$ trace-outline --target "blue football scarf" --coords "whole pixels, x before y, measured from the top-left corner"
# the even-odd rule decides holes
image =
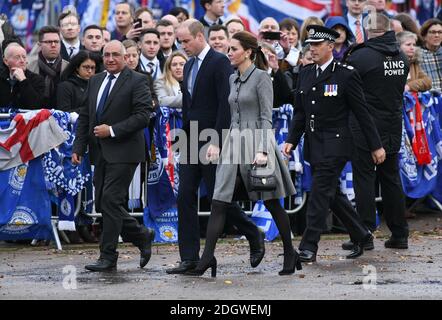
[[[161,107],[157,113],[153,135],[153,139],[150,138],[148,129],[145,130],[146,140],[148,144],[149,155],[151,159],[148,176],[148,205],[144,210],[144,221],[145,225],[156,230],[155,242],[176,242],[178,239],[178,216],[176,206],[176,199],[178,192],[179,183],[178,174],[178,161],[179,155],[171,151],[171,142],[175,138],[171,136],[172,129],[179,129],[182,125],[182,116],[180,112],[173,108]],[[149,143],[153,140],[153,144]]]
[[[157,115],[154,129],[153,144],[150,149],[151,153],[150,158],[150,163],[148,177],[148,200],[149,212],[152,217],[158,217],[164,212],[175,206],[176,206],[176,197],[172,186],[171,181],[175,181],[175,178],[169,179],[169,167],[174,165],[169,163],[169,158],[167,144],[167,137],[166,130],[168,125],[170,113],[168,111],[169,108],[161,107]]]
[[[0,219],[0,240],[38,239],[43,240],[47,240],[52,239],[51,224],[51,212],[50,199],[46,187],[44,177],[41,157],[38,157],[27,164],[23,164],[11,169],[0,171],[0,206],[1,210]]]
[[[265,232],[265,239],[268,241],[272,241],[279,235],[279,231],[274,221],[270,212],[266,208],[263,201],[261,199],[255,203],[252,214],[251,218],[258,228]],[[284,201],[281,201],[282,206]]]
[[[346,195],[349,200],[349,201],[353,201],[355,199],[355,195],[353,185],[353,178],[351,162],[347,162],[344,168],[341,173],[340,180],[340,186],[342,193]]]
[[[73,165],[71,161],[73,144],[75,137],[76,122],[72,121],[70,113],[59,111],[52,111],[52,114],[60,126],[69,137],[64,143],[45,154],[43,160],[45,175],[50,187],[49,189],[53,194],[53,202],[57,205],[59,218],[58,229],[73,231],[75,230],[75,208],[76,198],[84,187],[86,183],[90,178],[90,173],[87,169],[88,163],[84,160],[81,165],[77,166]]]
[[[438,115],[435,110],[431,96],[427,94],[421,94],[420,98],[423,108],[423,119],[424,125],[432,160],[430,164],[422,166],[418,165],[412,150],[410,137],[412,137],[412,131],[410,128],[408,116],[404,112],[404,126],[401,147],[399,153],[399,161],[400,175],[404,191],[407,196],[411,198],[421,198],[426,196],[435,190],[437,185],[438,177],[441,173],[438,169],[441,156],[441,140],[440,127],[438,121]],[[405,97],[404,102],[404,107],[407,112],[414,106],[414,100]]]

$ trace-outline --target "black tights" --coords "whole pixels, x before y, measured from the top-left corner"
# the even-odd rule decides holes
[[[199,265],[204,266],[209,264],[213,257],[217,241],[223,230],[225,223],[228,203],[215,200],[213,200],[212,203],[211,213],[208,222],[205,245],[202,257]],[[284,253],[289,254],[294,250],[291,238],[291,233],[289,219],[287,213],[281,205],[278,199],[273,199],[264,201],[265,206],[271,214],[277,226],[283,242]],[[238,183],[238,178],[236,184]]]

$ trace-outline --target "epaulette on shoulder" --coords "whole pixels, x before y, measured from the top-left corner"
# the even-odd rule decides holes
[[[345,63],[337,62],[337,65],[340,67],[350,70],[354,70],[354,67]]]

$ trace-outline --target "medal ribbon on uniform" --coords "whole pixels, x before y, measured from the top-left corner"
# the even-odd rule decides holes
[[[338,85],[336,84],[332,84],[330,85],[324,85],[324,96],[337,96],[338,94]]]

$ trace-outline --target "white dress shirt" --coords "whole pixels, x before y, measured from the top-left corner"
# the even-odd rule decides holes
[[[80,50],[80,42],[78,39],[77,42],[73,45],[67,43],[63,38],[62,41],[65,47],[68,54],[69,56],[70,52],[70,49],[71,47],[74,48],[72,55],[70,56],[71,58],[75,56]]]
[[[317,65],[316,69],[317,71],[318,67],[320,67],[323,73],[325,71],[327,67],[331,64],[334,58],[333,55],[327,62],[320,66]]]
[[[140,58],[142,70],[146,72],[151,73],[153,80],[156,80],[160,78],[162,74],[161,68],[160,66],[160,62],[156,56],[151,60],[146,57],[142,54],[141,54]],[[151,66],[150,68],[149,63],[154,63],[153,70],[151,70]]]
[[[196,63],[197,62],[198,64],[198,72],[201,65],[202,63],[205,58],[211,47],[210,47],[207,43],[205,47],[197,57]],[[188,88],[190,89],[192,85],[191,83],[192,79],[192,72],[193,66],[191,66],[191,71],[188,78]],[[192,89],[193,91],[193,88]]]
[[[96,109],[97,109],[105,88],[108,83],[109,79],[108,76],[109,78],[110,73],[108,72],[106,72],[106,76],[99,90],[97,100]],[[121,73],[122,72],[115,74],[114,75],[115,78],[112,81],[108,97],[109,97],[116,82]],[[111,126],[110,127],[110,131],[111,137],[115,137],[115,134]]]

